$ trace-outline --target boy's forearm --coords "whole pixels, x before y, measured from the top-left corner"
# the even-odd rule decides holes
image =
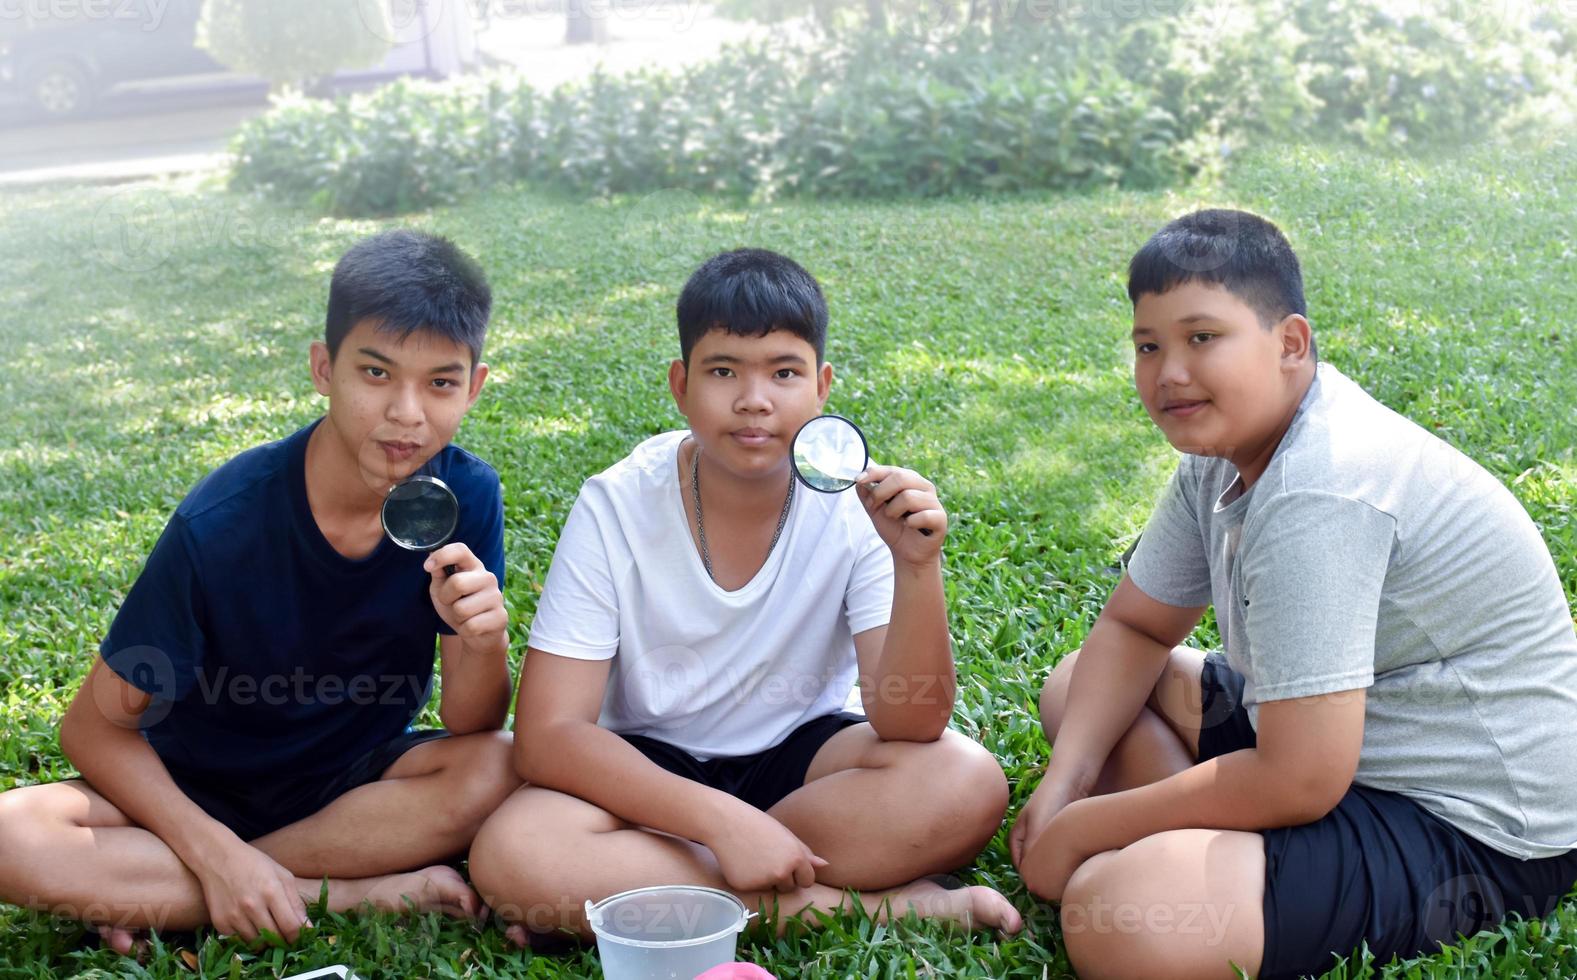
[[[1095,622],[1073,667],[1061,723],[1057,731],[1046,779],[1064,782],[1082,793],[1090,792],[1114,746],[1137,718],[1169,660],[1171,648],[1115,620],[1103,617]]]
[[[956,679],[940,560],[919,567],[895,560],[893,608],[874,678],[868,679],[864,701],[870,722],[880,737],[887,740],[930,741],[940,737],[951,718],[955,702]]]
[[[512,690],[507,654],[507,642],[492,649],[474,650],[461,640],[457,654],[444,659],[443,681],[439,707],[439,715],[445,729],[455,735],[503,729],[507,719]]]
[[[704,844],[708,835],[722,825],[730,808],[747,805],[724,793],[662,769],[616,733],[584,721],[568,721],[516,729],[516,753],[518,774],[530,784],[552,789],[586,800],[629,822]]]
[[[1093,853],[1120,848],[1157,833],[1179,829],[1210,829],[1255,831],[1304,824],[1318,819],[1331,809],[1320,790],[1299,774],[1269,764],[1258,749],[1244,749],[1216,757],[1155,783],[1114,794],[1087,798],[1069,806],[1078,808],[1077,821],[1085,848]]]

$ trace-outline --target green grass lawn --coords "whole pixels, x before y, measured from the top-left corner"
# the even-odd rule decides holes
[[[454,237],[482,260],[494,283],[496,313],[487,353],[494,379],[457,439],[498,467],[506,487],[509,606],[520,651],[559,529],[580,483],[651,433],[682,425],[662,381],[675,347],[672,301],[694,263],[721,248],[753,243],[792,253],[822,279],[833,313],[828,357],[839,371],[829,407],[862,423],[878,460],[907,464],[934,478],[953,517],[946,566],[961,680],[956,725],[996,752],[1014,785],[1014,813],[1047,761],[1033,705],[1047,669],[1080,643],[1115,579],[1113,560],[1138,531],[1176,458],[1132,395],[1123,274],[1128,255],[1165,220],[1202,203],[1251,207],[1280,221],[1301,253],[1320,352],[1381,399],[1478,459],[1514,490],[1545,534],[1569,596],[1577,593],[1577,352],[1577,153],[1555,142],[1406,162],[1323,150],[1271,150],[1237,160],[1219,182],[1173,191],[924,203],[737,205],[668,192],[630,201],[582,203],[512,191],[408,220]],[[328,274],[340,251],[379,223],[335,221],[187,184],[36,192],[0,197],[0,631],[0,789],[73,775],[57,748],[56,726],[117,606],[173,507],[200,476],[240,450],[286,434],[322,410],[307,378],[306,346],[321,333]],[[1002,888],[1029,916],[1031,932],[1010,942],[847,920],[817,934],[748,939],[741,953],[785,976],[1060,976],[1069,973],[1053,914],[1026,894],[1007,861],[1006,827],[965,877]],[[437,920],[352,922],[320,916],[318,932],[298,949],[252,954],[230,940],[184,941],[206,976],[273,977],[344,961],[370,976],[594,976],[594,957],[534,958],[506,950],[501,934]],[[1577,974],[1577,898],[1547,921],[1511,925],[1386,975],[1444,976]],[[0,909],[0,976],[181,976],[190,973],[174,945],[140,968],[85,944],[78,925]],[[1331,976],[1375,973],[1360,956]]]

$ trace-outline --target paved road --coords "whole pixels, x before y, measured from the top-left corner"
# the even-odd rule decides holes
[[[103,99],[90,116],[66,122],[42,122],[15,104],[0,105],[0,190],[56,181],[106,181],[125,180],[224,166],[227,145],[240,123],[266,109],[266,94],[260,85],[228,85],[217,90],[187,82],[162,91],[118,95]],[[588,74],[599,66],[616,73],[645,65],[674,68],[712,56],[724,44],[758,34],[762,29],[712,16],[707,6],[695,0],[614,7],[608,18],[606,44],[565,46],[562,13],[499,14],[476,36],[483,59],[494,65],[520,74],[544,90]]]

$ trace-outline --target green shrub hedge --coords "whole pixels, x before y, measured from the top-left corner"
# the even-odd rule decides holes
[[[601,74],[547,93],[502,76],[442,84],[404,82],[335,101],[289,99],[245,126],[236,141],[235,188],[261,190],[343,215],[389,214],[449,202],[477,188],[516,181],[598,195],[671,188],[735,195],[922,196],[1100,185],[1150,186],[1184,177],[1233,144],[1261,138],[1337,138],[1374,146],[1438,147],[1472,140],[1528,120],[1531,105],[1560,104],[1574,93],[1571,20],[1515,21],[1497,4],[1498,20],[1448,0],[1397,16],[1388,0],[1221,0],[1179,5],[1180,13],[1129,20],[1085,13],[993,34],[979,27],[928,36],[899,31],[734,47],[711,62],[679,72],[643,71],[616,77]]]

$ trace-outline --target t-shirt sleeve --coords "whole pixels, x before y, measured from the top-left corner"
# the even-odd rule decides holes
[[[504,516],[501,484],[495,470],[484,466],[484,476],[478,480],[478,491],[468,498],[462,509],[461,522],[453,540],[465,543],[495,577],[500,591],[505,589]],[[437,615],[435,609],[434,616],[437,631],[444,635],[455,635],[455,631]]]
[[[572,508],[558,540],[528,638],[528,646],[552,654],[586,660],[608,660],[616,654],[620,639],[618,599],[609,557],[594,508],[584,489]]]
[[[116,614],[100,648],[101,658],[124,681],[159,701],[180,701],[192,690],[205,659],[206,639],[203,627],[201,580],[189,528],[179,513],[169,521]]]
[[[1186,455],[1172,475],[1129,560],[1127,572],[1132,582],[1145,594],[1158,602],[1172,606],[1190,608],[1207,605],[1211,600],[1211,577],[1205,540],[1196,508],[1199,495],[1197,473]]]
[[[1372,685],[1379,604],[1394,542],[1394,518],[1364,503],[1329,493],[1303,491],[1283,495],[1255,516],[1245,531],[1239,555],[1241,577],[1237,601],[1241,602],[1257,701],[1276,701],[1367,687]]]
[[[893,597],[893,558],[890,550],[880,537],[863,509],[857,506],[849,521],[854,530],[852,536],[856,553],[844,599],[845,611],[849,628],[853,635],[890,623]]]

